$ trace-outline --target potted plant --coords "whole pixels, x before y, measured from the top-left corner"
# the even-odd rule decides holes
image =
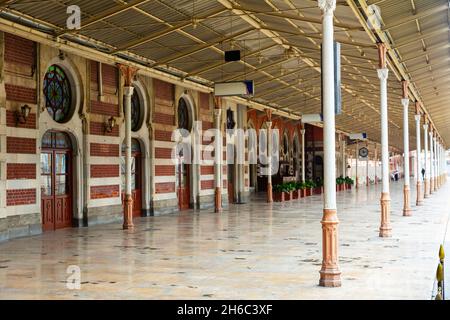
[[[297,197],[298,199],[304,197],[304,194],[303,189],[304,191],[304,186],[303,182],[297,182],[295,185],[295,189],[294,193],[297,193]]]
[[[315,182],[315,185],[313,190],[314,194],[321,194],[323,190],[322,191],[323,187],[323,180],[321,178],[317,178]]]
[[[289,201],[293,199],[293,192],[295,188],[293,184],[291,183],[285,183],[281,186],[283,186],[283,190],[284,196],[285,201]]]
[[[292,188],[292,199],[294,200],[299,198],[299,194],[297,186],[297,183],[295,182],[291,182],[289,183],[291,190]]]
[[[353,184],[354,184],[354,180],[348,176],[346,176],[345,179],[345,184],[347,189],[351,189]]]
[[[344,179],[341,175],[340,177],[336,178],[336,191],[339,191],[343,190],[344,185],[345,181],[345,177]]]
[[[282,202],[285,200],[284,197],[283,186],[282,184],[278,184],[273,186],[273,200],[276,202]]]
[[[310,180],[306,180],[304,184],[305,184],[305,196],[311,196],[313,193],[313,189],[315,186],[315,185],[314,181]]]

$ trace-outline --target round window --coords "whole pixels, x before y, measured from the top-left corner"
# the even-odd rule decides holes
[[[140,96],[138,92],[138,90],[135,86],[131,100],[131,127],[132,131],[136,132],[137,131],[141,128],[142,124],[142,118],[143,120],[142,113],[143,115]],[[125,112],[125,96],[124,98],[124,104],[123,102],[124,114]]]
[[[44,79],[44,94],[46,102],[46,108],[52,118],[57,122],[62,123],[68,121],[72,112],[72,92],[70,82],[63,69],[56,65],[51,65],[48,69]]]

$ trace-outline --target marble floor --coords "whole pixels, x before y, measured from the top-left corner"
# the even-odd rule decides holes
[[[340,267],[342,272],[342,288],[323,288],[318,286],[321,257],[321,196],[315,196],[289,202],[270,205],[255,197],[249,204],[231,206],[220,215],[207,210],[200,212],[187,211],[179,214],[137,219],[135,231],[123,231],[120,224],[111,224],[78,229],[68,229],[0,243],[0,299],[270,299],[431,299],[439,245],[444,241],[450,208],[450,183],[444,186],[420,207],[413,206],[413,217],[402,217],[402,182],[391,183],[393,238],[378,238],[380,185],[338,193]],[[68,288],[68,266],[79,266],[81,289]],[[410,199],[416,199],[414,190]]]

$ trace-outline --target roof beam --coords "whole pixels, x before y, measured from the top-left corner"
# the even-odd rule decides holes
[[[120,52],[128,50],[146,43],[157,39],[161,37],[181,29],[188,26],[192,24],[192,21],[185,21],[172,26],[167,29],[153,33],[147,36],[140,38],[134,39],[122,45],[115,50],[110,53],[115,54]],[[219,9],[207,15],[208,16],[199,17],[198,20],[199,21],[209,18],[224,12],[224,9]]]
[[[248,28],[246,29],[227,36],[217,38],[213,40],[203,44],[196,46],[191,47],[193,48],[176,53],[156,62],[153,66],[154,67],[168,64],[172,62],[185,57],[201,51],[212,47],[219,43],[221,43],[243,35],[250,32],[254,31],[254,28]]]
[[[399,19],[398,19],[393,23],[385,26],[380,30],[384,31],[401,26],[407,23],[412,22],[415,20],[423,18],[440,12],[449,9],[449,7],[448,3],[446,4],[442,4],[438,6],[433,7],[426,10],[422,11],[417,14]]]

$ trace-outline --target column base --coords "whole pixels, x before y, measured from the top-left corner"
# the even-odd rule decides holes
[[[429,179],[425,179],[424,184],[424,198],[429,198]]]
[[[404,191],[403,189],[404,197],[404,203],[403,212],[403,216],[411,216],[411,211],[409,197],[410,191],[409,186],[404,186]]]
[[[222,201],[221,197],[222,197],[221,193],[221,189],[220,187],[216,187],[215,190],[215,213],[221,213],[222,211]]]
[[[272,185],[271,183],[268,183],[267,188],[267,201],[268,203],[272,203],[273,202],[273,198]]]
[[[323,209],[323,217],[321,222],[322,226],[322,244],[323,256],[322,267],[320,271],[320,278],[319,285],[323,287],[341,287],[341,272],[339,268],[338,261],[338,227],[339,221],[337,215],[337,211],[334,209]]]
[[[382,237],[391,237],[391,233],[392,229],[390,223],[390,201],[391,201],[389,193],[383,193],[382,192],[380,201],[381,207],[381,224],[379,232],[379,236]]]
[[[429,192],[431,195],[434,191],[434,178],[430,178],[430,183]]]
[[[131,195],[127,195],[125,196],[124,205],[124,218],[123,229],[126,230],[130,230],[134,229],[133,218],[132,214],[133,212],[133,200]]]
[[[416,186],[417,186],[417,191],[416,206],[422,206],[423,204],[423,196],[422,187],[422,183],[419,181]]]

